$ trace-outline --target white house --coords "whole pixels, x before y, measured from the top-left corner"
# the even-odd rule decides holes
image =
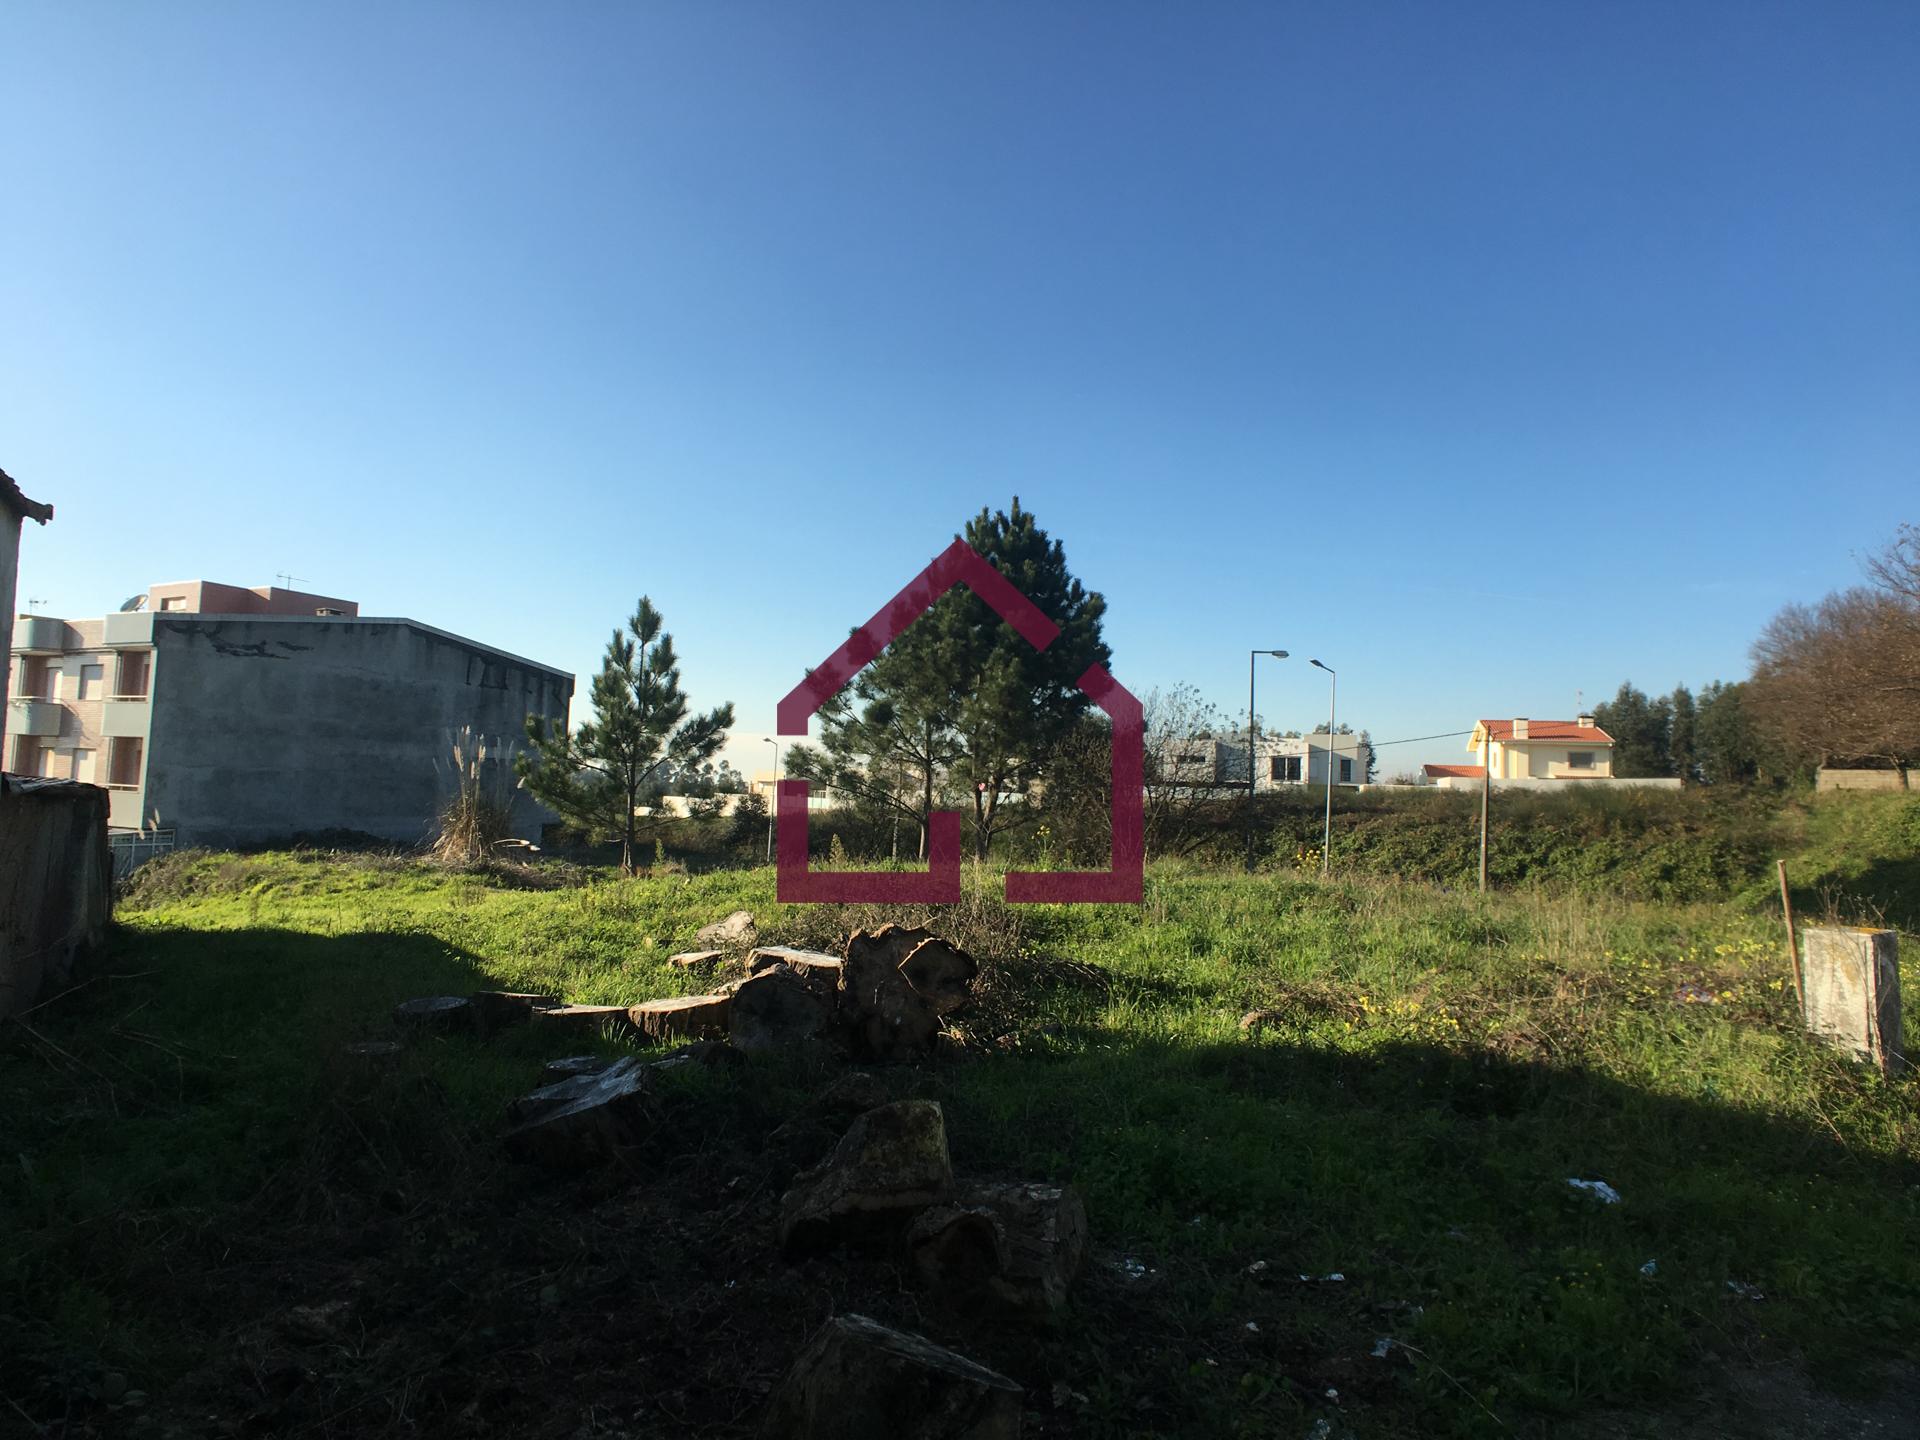
[[[1582,715],[1573,720],[1509,719],[1482,719],[1476,722],[1467,748],[1476,763],[1463,765],[1431,764],[1424,766],[1424,783],[1452,789],[1478,789],[1489,776],[1497,788],[1553,788],[1563,782],[1574,781],[1649,788],[1680,788],[1680,780],[1669,778],[1620,778],[1613,776],[1613,737],[1596,725],[1593,715]]]

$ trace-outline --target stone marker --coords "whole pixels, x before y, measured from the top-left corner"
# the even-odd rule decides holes
[[[742,982],[732,993],[729,1021],[731,1043],[744,1052],[765,1051],[799,1044],[823,1034],[834,1016],[830,999],[823,997],[819,986],[785,965],[775,965]]]
[[[539,1027],[591,1034],[602,1032],[610,1028],[617,1033],[630,1029],[632,1023],[628,1006],[563,1005],[550,1009],[532,1011],[530,1018]]]
[[[675,967],[686,969],[702,967],[717,964],[724,959],[724,952],[717,949],[705,949],[688,952],[682,952],[669,957],[668,964]]]
[[[773,1397],[762,1435],[781,1440],[1017,1440],[1021,1428],[1023,1391],[1013,1380],[917,1335],[889,1328],[856,1313],[831,1318],[803,1351]]]
[[[471,1028],[475,1022],[475,1009],[467,998],[455,996],[418,997],[401,1003],[393,1010],[393,1019],[397,1024],[421,1030],[446,1031]]]
[[[480,1029],[491,1032],[527,1023],[535,1010],[555,1008],[563,1003],[558,997],[538,994],[484,990],[472,994],[469,998],[474,1007]]]
[[[645,1036],[656,1040],[697,1038],[710,1034],[725,1034],[732,1000],[730,995],[702,995],[654,1000],[630,1007],[627,1013],[631,1024]]]
[[[797,1177],[780,1202],[781,1243],[790,1255],[816,1251],[840,1241],[899,1231],[916,1213],[947,1198],[952,1188],[952,1174],[941,1106],[932,1100],[906,1100],[878,1107],[860,1115],[822,1163]]]
[[[755,922],[750,912],[740,910],[734,912],[721,921],[708,925],[697,932],[697,940],[702,946],[725,947],[744,945],[755,932]]]
[[[1809,1031],[1892,1074],[1905,1066],[1897,956],[1897,932],[1866,927],[1814,926],[1803,929],[1804,1020]]]
[[[646,1135],[652,1119],[647,1100],[653,1077],[651,1070],[628,1056],[596,1075],[582,1075],[542,1089],[513,1103],[509,1113],[521,1123],[505,1136],[507,1148],[515,1157],[567,1168],[603,1161]]]

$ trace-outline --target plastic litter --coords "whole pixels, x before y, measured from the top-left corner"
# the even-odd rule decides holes
[[[1375,1344],[1370,1353],[1373,1358],[1387,1358],[1392,1350],[1398,1342],[1389,1337],[1382,1337]]]
[[[1759,1287],[1748,1282],[1733,1280],[1728,1280],[1725,1287],[1735,1295],[1740,1298],[1752,1301],[1763,1301],[1765,1296]]]
[[[1346,1279],[1342,1272],[1333,1272],[1318,1277],[1305,1274],[1301,1274],[1297,1277],[1302,1283],[1319,1283],[1342,1282]]]
[[[1566,1183],[1572,1188],[1591,1195],[1606,1204],[1618,1203],[1621,1199],[1620,1193],[1604,1180],[1588,1180],[1569,1178]]]
[[[1639,1268],[1639,1272],[1643,1277],[1652,1278],[1657,1275],[1658,1268],[1657,1261],[1650,1259]]]

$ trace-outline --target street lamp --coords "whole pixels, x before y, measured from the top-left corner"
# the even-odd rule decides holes
[[[1250,872],[1254,869],[1255,825],[1254,799],[1256,778],[1255,735],[1255,661],[1262,654],[1278,659],[1288,658],[1288,652],[1283,650],[1256,650],[1250,651],[1249,670],[1249,715],[1247,833],[1247,868]]]
[[[1323,832],[1323,877],[1330,875],[1330,842],[1335,738],[1334,734],[1335,700],[1337,693],[1337,676],[1334,670],[1317,659],[1311,659],[1310,664],[1328,673],[1330,677],[1330,689],[1325,822]]]
[[[767,861],[772,864],[774,841],[775,813],[777,806],[779,779],[779,742],[777,737],[766,737],[766,742],[774,747],[774,780],[768,810]]]

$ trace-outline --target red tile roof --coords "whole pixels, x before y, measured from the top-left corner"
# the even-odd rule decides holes
[[[1429,764],[1423,767],[1428,778],[1482,778],[1485,774],[1485,767],[1480,765]]]
[[[1596,726],[1583,726],[1574,721],[1558,720],[1529,719],[1527,737],[1522,743],[1540,741],[1611,745],[1614,740],[1608,733]],[[1514,721],[1483,719],[1477,723],[1485,729],[1492,739],[1503,743],[1513,740]]]

